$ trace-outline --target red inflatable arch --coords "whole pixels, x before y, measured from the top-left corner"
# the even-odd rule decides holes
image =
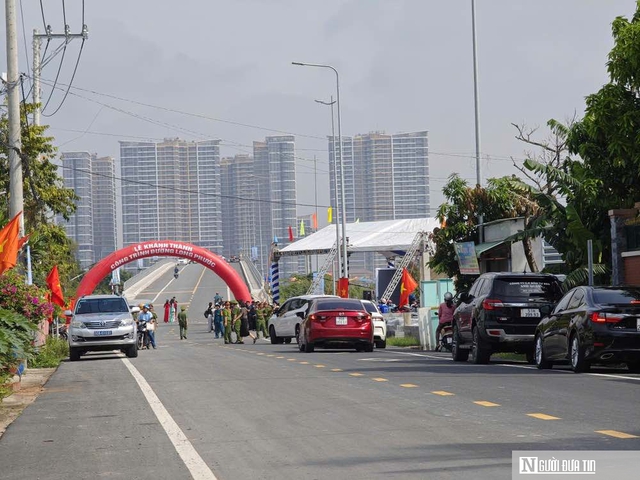
[[[228,286],[236,299],[246,301],[251,299],[250,293],[241,276],[221,257],[206,249],[187,243],[168,240],[161,241],[141,242],[121,249],[109,255],[99,262],[85,274],[77,289],[77,298],[92,293],[101,280],[117,268],[130,262],[143,258],[155,256],[170,256],[183,258],[195,261],[215,272]]]

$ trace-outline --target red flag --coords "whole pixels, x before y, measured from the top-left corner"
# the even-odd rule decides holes
[[[349,279],[345,277],[343,277],[338,280],[338,295],[343,298],[349,298]]]
[[[0,274],[12,268],[16,265],[19,248],[19,236],[21,212],[20,211],[0,232]]]
[[[21,250],[24,245],[26,244],[29,239],[29,235],[27,235],[19,239],[18,244],[18,250]]]
[[[400,290],[399,308],[403,307],[403,306],[408,304],[408,298],[411,293],[415,290],[418,284],[411,276],[407,269],[403,268]]]
[[[46,278],[46,282],[51,292],[51,302],[63,307],[65,306],[64,298],[59,278],[59,274],[57,265],[55,265],[50,272]]]
[[[289,241],[293,242],[294,241],[294,237],[292,227],[290,226],[288,227]]]
[[[318,221],[316,213],[312,214],[312,226],[314,230],[317,230],[318,228]]]

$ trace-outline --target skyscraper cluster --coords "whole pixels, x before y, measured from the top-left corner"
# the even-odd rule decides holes
[[[157,142],[120,142],[119,169],[111,157],[100,158],[86,152],[65,152],[62,157],[65,186],[74,189],[80,198],[77,211],[66,225],[68,234],[78,243],[78,258],[85,268],[115,250],[120,229],[122,247],[143,241],[168,239],[189,242],[229,257],[241,254],[254,259],[261,271],[267,273],[271,243],[288,243],[290,227],[297,233],[301,218],[297,214],[295,138],[289,135],[269,136],[253,143],[253,155],[243,154],[221,158],[219,140],[189,141],[173,138]],[[380,133],[343,137],[343,149],[346,222],[428,217],[429,213],[429,176],[427,131],[392,135]],[[336,206],[335,183],[337,139],[329,137],[330,190],[331,205]],[[307,269],[306,262],[294,257],[283,257],[280,262],[280,273],[287,276]],[[370,257],[355,257],[350,263],[352,270],[372,271],[376,263]],[[311,223],[308,217],[305,222],[307,234],[311,233]]]

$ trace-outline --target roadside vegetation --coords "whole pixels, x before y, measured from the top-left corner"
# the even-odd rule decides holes
[[[39,348],[38,352],[29,364],[29,368],[54,368],[60,365],[61,361],[69,357],[69,348],[68,341],[61,338],[51,336],[47,336],[46,344]]]
[[[387,337],[386,341],[388,346],[403,347],[407,347],[420,346],[420,342],[417,338],[410,336],[403,337]]]

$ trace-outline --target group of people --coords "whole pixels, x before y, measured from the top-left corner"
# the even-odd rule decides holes
[[[176,300],[175,296],[171,298],[171,300],[167,299],[164,304],[164,323],[174,323],[178,316],[178,303]]]
[[[224,344],[237,343],[242,344],[245,337],[250,337],[255,344],[261,331],[264,339],[270,338],[267,329],[268,320],[274,312],[274,308],[266,302],[250,301],[224,301],[217,292],[213,302],[209,302],[208,309],[203,313],[208,322],[208,332],[215,332],[215,338],[224,338]],[[232,342],[231,332],[235,332],[236,340]]]
[[[152,304],[139,304],[140,311],[136,317],[136,322],[138,326],[138,330],[144,331],[143,348],[149,349],[149,344],[156,350],[155,333],[157,325],[157,315],[154,311],[154,308]]]

